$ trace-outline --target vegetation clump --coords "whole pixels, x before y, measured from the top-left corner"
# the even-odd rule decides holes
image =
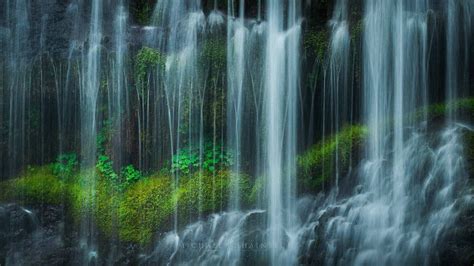
[[[148,72],[153,70],[160,69],[164,69],[166,65],[166,57],[159,51],[155,49],[148,47],[144,47],[140,49],[135,57],[135,80],[139,88],[138,91],[143,94],[144,92],[146,76]]]
[[[147,25],[149,24],[153,9],[152,7],[153,5],[153,1],[147,0],[133,0],[135,1],[131,1],[131,13],[134,18],[136,23],[140,25]]]
[[[227,49],[225,41],[220,39],[208,39],[203,45],[203,50],[202,48],[200,63],[205,66],[206,65],[210,67],[210,73],[217,73],[220,71],[224,71],[227,63]]]
[[[50,204],[55,204],[60,205],[65,194],[66,188],[64,181],[53,174],[53,165],[44,165],[46,166],[36,167],[30,166],[21,174],[21,178],[13,179],[2,182],[0,186],[0,200],[4,201],[15,200],[24,204],[35,204],[43,202]]]
[[[118,217],[120,222],[119,227],[119,236],[121,240],[144,244],[149,243],[152,239],[154,233],[160,230],[160,226],[165,227],[163,223],[166,219],[170,219],[174,209],[172,195],[173,197],[173,188],[170,176],[154,176],[142,180],[131,186],[124,194],[118,205]]]
[[[179,185],[172,176],[163,172],[145,177],[137,170],[131,167],[125,167],[122,174],[130,185],[118,187],[109,166],[110,160],[104,160],[94,168],[78,171],[70,178],[65,180],[54,174],[52,165],[40,167],[32,167],[19,177],[11,180],[0,183],[0,201],[9,201],[13,200],[26,204],[66,205],[74,221],[78,223],[87,215],[94,217],[100,231],[110,236],[117,233],[121,241],[136,243],[143,245],[149,244],[155,233],[171,229],[171,220],[176,209],[183,221],[190,221],[196,217],[198,213],[204,215],[211,212],[220,211],[225,207],[232,179],[237,179],[242,190],[242,202],[247,205],[250,188],[249,177],[244,175],[231,178],[232,173],[227,170],[196,172],[183,177]]]
[[[53,174],[65,180],[71,178],[73,174],[77,171],[78,164],[77,155],[74,153],[64,153],[66,154],[61,154],[57,157],[56,161],[53,165]]]
[[[328,30],[323,29],[318,31],[314,30],[308,30],[308,31],[305,35],[304,43],[306,50],[315,55],[317,59],[319,61],[323,61],[325,56],[325,54],[328,48],[328,43],[329,35],[327,31]]]
[[[210,172],[215,172],[220,169],[225,169],[233,164],[233,158],[232,153],[226,150],[222,149],[222,145],[215,145],[210,142],[206,142],[202,148],[202,155],[201,152],[201,148],[199,147],[184,148],[179,150],[176,155],[173,156],[172,160],[171,171],[174,173],[182,173],[187,174],[192,173],[198,170],[202,170]]]
[[[367,128],[360,125],[345,126],[340,132],[316,144],[303,154],[297,158],[298,174],[298,183],[300,190],[307,191],[314,191],[318,190],[334,176],[334,170],[335,168],[334,159],[337,153],[338,159],[338,167],[341,172],[346,172],[350,164],[351,155],[360,148],[367,135]]]

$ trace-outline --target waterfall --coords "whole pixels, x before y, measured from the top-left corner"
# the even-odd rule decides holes
[[[240,192],[239,175],[242,171],[241,167],[242,129],[242,125],[244,102],[245,70],[248,64],[246,62],[246,47],[248,35],[248,31],[244,23],[245,15],[245,0],[239,2],[238,12],[234,12],[234,0],[229,0],[228,3],[227,40],[227,75],[228,79],[227,104],[227,136],[228,146],[233,152],[234,162],[232,179],[231,184],[229,200],[230,211],[240,211]],[[240,231],[234,234],[237,239],[229,242],[236,245],[230,247],[229,251],[234,253],[230,257],[235,259],[235,261],[230,261],[231,264],[237,264],[240,258]],[[240,230],[237,226],[234,230]],[[229,225],[234,227],[236,225]]]
[[[11,153],[2,162],[7,162],[5,174],[10,175],[16,174],[21,170],[21,166],[25,163],[27,146],[26,137],[28,105],[30,78],[30,45],[29,41],[30,35],[30,22],[28,13],[30,6],[29,1],[25,0],[12,1],[6,1],[5,8],[5,16],[7,29],[5,38],[6,42],[3,51],[6,64],[5,72],[7,71],[5,83],[5,93],[3,97],[9,100],[4,102],[8,107],[4,109],[6,111],[5,120],[8,124],[8,149]]]
[[[446,18],[446,47],[449,47],[446,52],[446,102],[450,103],[459,98],[465,96],[470,95],[469,74],[469,58],[472,56],[470,51],[472,34],[472,21],[474,14],[474,9],[472,1],[454,1],[450,0],[445,2]],[[457,113],[451,108],[447,108],[447,123],[451,124],[457,120]]]
[[[139,1],[117,0],[0,0],[0,244],[0,264],[50,264],[224,265],[439,265],[464,251],[468,260],[474,245],[468,240],[472,215],[472,106],[474,0],[283,0],[252,1],[238,0],[147,0]]]
[[[111,122],[112,122],[115,134],[113,142],[114,151],[112,152],[115,165],[120,169],[123,163],[123,141],[125,136],[124,132],[126,129],[123,124],[125,118],[129,116],[129,109],[127,105],[129,96],[128,95],[128,84],[126,64],[127,52],[127,24],[128,16],[126,8],[121,0],[116,10],[116,17],[114,21],[115,34],[115,58],[114,58],[111,76],[112,78],[110,83],[113,84],[111,89],[109,92],[109,97],[108,101],[109,105],[109,113]]]
[[[81,47],[82,35],[82,24],[83,22],[81,18],[83,10],[83,4],[82,0],[71,1],[66,10],[68,16],[71,17],[72,22],[71,31],[69,39],[65,79],[62,86],[59,87],[56,93],[56,99],[58,122],[58,154],[62,154],[68,152],[68,148],[70,148],[70,142],[65,139],[71,131],[75,132],[76,127],[75,118],[75,114],[76,110],[72,107],[76,100],[73,95],[73,91],[81,85],[76,83],[75,80],[76,73],[81,70],[74,69],[78,62],[74,57],[79,51]]]
[[[202,113],[206,90],[205,86],[201,85],[198,56],[200,45],[199,37],[204,32],[206,25],[206,20],[199,0],[187,2],[179,1],[159,1],[154,10],[155,24],[169,30],[167,39],[157,39],[157,47],[166,52],[166,63],[164,77],[164,92],[166,100],[171,156],[171,160],[182,149],[186,149],[190,152],[197,146],[199,150],[200,157],[199,161],[202,162],[204,143],[202,132],[203,117]],[[174,176],[174,185],[176,189],[180,182],[180,173],[176,172]],[[176,208],[174,221],[176,230],[178,226],[178,211]],[[202,197],[200,188],[198,200],[200,203]]]
[[[322,100],[329,102],[323,105],[323,113],[328,113],[327,121],[330,121],[330,128],[326,131],[323,124],[323,135],[328,134],[333,134],[339,132],[343,125],[350,122],[350,107],[351,93],[349,90],[349,74],[350,38],[347,17],[347,0],[338,0],[334,9],[333,16],[330,22],[331,32],[329,63],[329,81],[330,83],[328,87],[329,91],[324,93],[327,98]],[[334,169],[327,169],[335,173],[335,185],[338,189],[338,184],[340,172],[339,168],[340,154],[336,152],[334,160]],[[338,140],[336,145],[339,145]]]
[[[285,24],[284,4],[277,1],[272,1],[267,4],[268,25],[265,70],[265,152],[265,173],[267,180],[268,197],[267,201],[268,211],[268,223],[269,235],[267,239],[272,265],[283,265],[295,262],[285,260],[291,257],[284,252],[284,241],[286,232],[291,230],[295,224],[293,210],[294,212],[295,188],[294,180],[295,174],[296,132],[296,110],[299,70],[299,52],[300,26],[299,1],[289,1],[287,13],[288,20]],[[293,248],[288,243],[288,249]]]
[[[240,1],[238,13],[238,17],[235,18],[232,10],[234,5],[234,1],[230,0],[228,4],[229,8],[227,47],[228,75],[228,102],[227,104],[228,116],[227,120],[228,124],[228,138],[229,146],[234,152],[234,171],[237,175],[241,170],[241,163],[240,152],[241,148],[242,126],[243,101],[245,74],[246,65],[245,50],[249,48],[246,47],[248,31],[244,24],[244,13],[245,1]],[[230,204],[232,209],[239,210],[239,184],[234,180],[231,193]]]
[[[98,124],[97,119],[97,114],[98,96],[101,83],[101,62],[102,20],[102,11],[103,3],[99,0],[94,0],[92,3],[88,45],[86,54],[83,55],[83,70],[80,91],[81,121],[81,156],[82,154],[81,168],[86,171],[95,166],[97,149],[96,142]],[[84,258],[85,262],[95,261],[97,256],[96,245],[96,233],[94,219],[93,215],[91,211],[87,211],[81,223],[81,243],[84,254]],[[93,195],[95,195],[96,181],[96,177],[94,171],[86,177],[88,179],[86,184],[89,198],[84,200],[84,208],[91,210],[94,205]]]
[[[323,262],[328,265],[341,264],[365,265],[370,264],[390,265],[394,264],[425,265],[437,260],[432,250],[442,238],[444,231],[452,225],[458,211],[455,204],[462,195],[465,178],[463,152],[459,142],[463,126],[449,127],[436,136],[435,142],[426,132],[426,112],[422,116],[422,121],[415,123],[407,116],[420,107],[426,106],[428,97],[427,87],[428,19],[429,7],[427,1],[385,1],[367,0],[365,6],[365,25],[363,50],[364,84],[363,88],[365,112],[363,116],[367,123],[369,132],[365,154],[366,160],[362,162],[357,173],[359,185],[352,196],[334,203],[327,201],[319,211],[318,220],[324,233],[314,237],[325,243],[323,249],[327,252]]]

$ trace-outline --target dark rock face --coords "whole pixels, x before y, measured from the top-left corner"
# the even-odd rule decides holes
[[[30,210],[16,204],[5,204],[0,206],[0,265],[114,265],[137,265],[138,246],[120,242],[100,236],[99,253],[91,258],[89,251],[81,249],[80,236],[74,223],[65,215],[62,207],[50,206],[40,206]]]
[[[474,206],[470,206],[470,208],[465,211],[460,215],[456,228],[455,228],[447,234],[446,239],[440,246],[439,260],[441,265],[471,265],[474,261]]]
[[[70,251],[66,246],[61,233],[63,228],[62,215],[62,209],[54,207],[48,207],[42,208],[40,217],[36,217],[36,212],[25,208],[15,204],[0,205],[0,265],[23,265],[27,264],[46,265],[64,265],[68,260]]]
[[[472,198],[466,198],[466,205],[462,208],[455,226],[453,229],[446,233],[445,240],[440,244],[439,253],[439,260],[441,265],[472,265],[474,262],[474,202]],[[474,195],[474,173],[470,172],[469,179],[465,188],[471,192],[467,194]],[[472,158],[468,158],[468,164],[472,164]],[[471,149],[474,147],[467,147]]]
[[[6,247],[8,243],[20,241],[24,239],[34,231],[35,231],[37,226],[37,222],[34,216],[30,211],[23,208],[19,206],[13,204],[9,204],[0,206],[0,257],[4,258],[7,251]]]

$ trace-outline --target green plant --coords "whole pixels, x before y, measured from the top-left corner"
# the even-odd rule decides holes
[[[159,173],[137,180],[137,171],[130,167],[123,169],[135,182],[122,191],[116,190],[116,183],[109,177],[114,175],[111,171],[111,161],[106,157],[100,157],[97,169],[91,168],[82,170],[74,175],[74,178],[64,181],[53,174],[51,166],[31,167],[16,179],[0,182],[0,200],[6,202],[14,200],[29,204],[64,204],[73,220],[78,223],[84,215],[93,214],[100,232],[109,236],[117,231],[121,241],[130,242],[145,245],[149,244],[156,232],[162,232],[172,229],[170,222],[176,209],[179,213],[182,221],[189,221],[195,218],[197,213],[205,214],[222,210],[227,202],[231,181],[237,179],[241,190],[241,202],[247,205],[251,189],[248,176],[242,175],[231,177],[232,173],[228,171],[207,172],[191,174],[176,187],[170,175]]]
[[[201,56],[200,60],[202,65],[209,66],[212,73],[218,73],[216,72],[221,71],[225,68],[227,61],[227,54],[226,45],[225,41],[218,39],[208,39],[203,45]]]
[[[166,57],[161,54],[158,50],[148,47],[142,47],[138,52],[135,58],[135,77],[137,85],[141,94],[143,94],[145,89],[145,84],[144,86],[145,79],[147,72],[158,67],[159,68],[164,69],[166,62]]]
[[[108,156],[104,155],[100,155],[98,158],[96,165],[97,170],[100,174],[102,177],[115,183],[116,184],[120,184],[119,176],[116,174],[113,168],[113,163],[111,159]]]
[[[104,120],[102,124],[102,126],[96,138],[97,150],[99,154],[104,154],[106,151],[107,144],[110,142],[110,138],[112,129],[112,121],[110,120]]]
[[[74,153],[68,153],[64,154],[61,154],[57,157],[56,161],[52,166],[54,176],[55,175],[62,179],[66,180],[72,177],[72,176],[75,172],[77,169],[78,164],[77,155]]]
[[[149,24],[151,15],[152,13],[152,8],[149,0],[136,0],[131,2],[133,3],[132,4],[131,13],[135,19],[136,22],[140,25],[145,25]]]
[[[327,30],[320,30],[318,31],[309,29],[305,35],[304,44],[305,44],[305,48],[314,54],[319,61],[323,61],[327,48],[328,50],[328,40],[329,38]]]
[[[139,170],[135,169],[133,165],[128,165],[122,169],[122,178],[123,182],[122,185],[123,187],[127,187],[134,183],[135,183],[143,178],[143,176]]]
[[[199,147],[195,148],[187,149],[180,149],[177,154],[173,156],[171,168],[171,172],[178,172],[188,174],[200,169],[211,172],[214,172],[219,169],[223,169],[228,167],[233,164],[233,157],[231,152],[223,150],[221,145],[214,145],[211,143],[206,143],[203,148],[202,156],[200,159],[200,151]]]

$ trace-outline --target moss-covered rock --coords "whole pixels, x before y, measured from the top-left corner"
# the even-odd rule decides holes
[[[455,111],[456,112],[470,117],[470,118],[474,117],[474,98],[462,98],[453,101],[449,103],[439,103],[430,105],[426,107],[422,107],[409,116],[410,119],[419,120],[423,118],[426,112],[428,119],[432,120],[437,119],[444,117],[449,110]]]
[[[203,215],[216,211],[220,211],[226,204],[232,180],[230,171],[211,172],[207,171],[201,173],[197,172],[188,176],[181,176],[181,183],[175,190],[172,177],[162,173],[149,176],[133,184],[124,191],[120,190],[111,180],[104,177],[94,168],[81,171],[65,182],[59,177],[54,175],[51,166],[47,166],[31,168],[18,178],[0,183],[0,201],[17,201],[27,204],[34,204],[41,203],[53,205],[65,204],[71,217],[78,224],[84,216],[91,215],[95,221],[100,231],[107,236],[117,235],[121,241],[137,243],[143,245],[150,243],[156,232],[170,230],[170,222],[177,208],[180,220],[189,221],[198,217],[199,212]],[[236,179],[242,190],[242,204],[249,204],[250,185],[248,176],[240,175]]]
[[[44,165],[46,166],[36,167],[31,166],[21,174],[21,178],[17,178],[2,182],[0,186],[0,200],[7,201],[15,200],[25,204],[36,204],[40,203],[58,205],[62,203],[64,195],[65,195],[66,187],[65,183],[63,182],[54,175],[52,171],[52,165]]]
[[[138,182],[130,187],[119,201],[119,236],[121,240],[144,244],[150,242],[154,233],[160,229],[160,225],[172,214],[174,209],[173,188],[170,177],[166,176],[152,176]]]
[[[469,178],[474,180],[474,132],[470,131],[472,132],[468,132],[465,136],[466,145],[465,150],[467,161],[468,170]]]
[[[202,173],[196,173],[189,179],[184,182],[177,191],[177,196],[179,212],[186,217],[192,217],[200,213],[207,213],[221,210],[228,197],[232,180],[238,181],[242,196],[241,200],[243,204],[247,204],[249,201],[248,197],[250,189],[249,178],[244,175],[237,176],[229,171],[219,171],[214,174],[210,172]]]
[[[298,173],[298,186],[302,192],[319,190],[323,184],[329,182],[334,175],[334,159],[337,153],[339,162],[338,166],[341,173],[345,173],[350,165],[350,159],[351,155],[360,148],[367,135],[367,128],[359,125],[345,126],[342,131],[316,144],[297,159]]]

